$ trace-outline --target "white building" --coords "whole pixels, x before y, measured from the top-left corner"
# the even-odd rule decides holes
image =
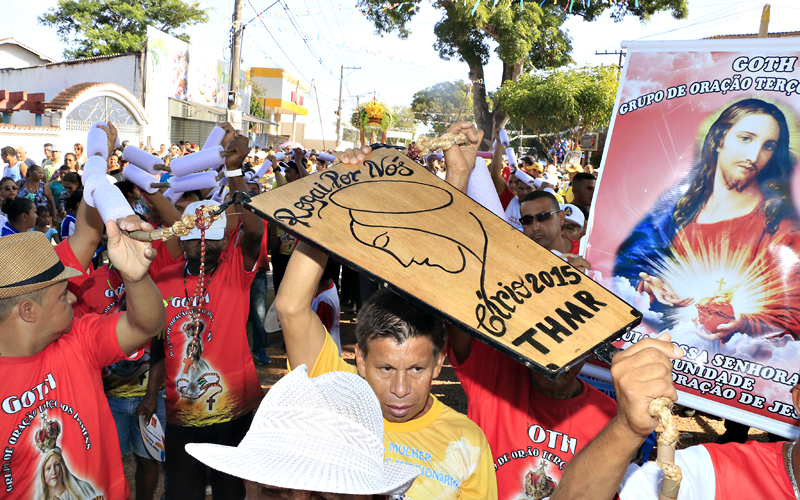
[[[46,142],[57,143],[64,153],[72,151],[74,143],[84,143],[89,126],[97,120],[111,121],[118,129],[121,138],[138,146],[140,142],[158,147],[183,140],[201,146],[216,123],[228,120],[229,68],[223,61],[192,52],[191,46],[148,26],[148,44],[142,51],[35,65],[27,67],[0,69],[0,92],[9,91],[4,107],[0,107],[4,123],[0,125],[0,145],[24,146],[33,160],[40,161],[42,146]],[[269,121],[249,116],[250,90],[244,70],[240,75],[240,110],[244,112],[242,127],[246,131],[252,122],[269,125]],[[23,92],[28,95],[43,94],[39,104],[25,101]]]

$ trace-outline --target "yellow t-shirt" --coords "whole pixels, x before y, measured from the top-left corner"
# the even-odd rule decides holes
[[[385,460],[410,464],[420,469],[421,473],[402,500],[440,500],[497,499],[497,484],[491,452],[486,438],[482,430],[465,416],[449,408],[432,395],[434,402],[432,408],[422,417],[404,423],[395,423],[384,420],[385,442]],[[357,373],[356,367],[349,364],[340,357],[338,349],[329,334],[309,376],[314,377],[334,371]]]
[[[560,201],[560,203],[570,203],[573,201],[574,195],[573,195],[571,183],[567,183],[559,190],[559,194],[563,197],[563,201]]]

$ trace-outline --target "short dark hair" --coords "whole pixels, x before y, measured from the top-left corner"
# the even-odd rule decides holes
[[[39,305],[43,305],[46,290],[50,287],[46,287],[39,290],[23,294],[2,299],[0,299],[0,322],[6,321],[11,314],[14,307],[24,300],[28,299],[33,301]]]
[[[595,176],[587,172],[582,172],[578,173],[573,177],[572,181],[573,187],[576,183],[580,183],[584,181],[592,180],[596,180]]]
[[[25,197],[18,196],[14,198],[6,198],[2,204],[2,212],[7,215],[9,221],[14,222],[22,215],[27,213],[36,205],[33,201]]]
[[[52,215],[49,208],[45,206],[37,206],[37,215],[40,216],[44,213],[48,214],[47,215],[52,217]]]
[[[64,203],[64,209],[67,211],[74,211],[78,206],[81,202],[83,197],[83,189],[76,189],[66,200]]]
[[[82,184],[80,175],[76,172],[69,171],[62,176],[61,182],[70,182],[75,183],[79,186],[83,185]]]
[[[365,359],[368,355],[369,341],[378,338],[392,338],[399,344],[404,344],[407,339],[424,336],[429,337],[433,345],[433,354],[435,359],[445,348],[446,330],[444,322],[431,314],[424,311],[389,290],[381,289],[374,294],[364,305],[358,315],[358,321],[355,332],[358,347],[363,352]]]
[[[123,194],[127,196],[133,194],[133,190],[134,190],[136,186],[132,181],[125,179],[127,180],[122,180],[118,181],[114,184]]]
[[[584,207],[583,205],[577,204],[572,204],[575,206],[581,211],[584,216],[584,220],[588,222],[589,216],[589,212],[588,208]]]
[[[560,210],[560,205],[556,197],[551,193],[547,191],[533,191],[524,197],[520,204],[524,203],[528,201],[534,201],[540,199],[546,199],[550,200],[555,210]]]
[[[43,147],[47,147],[48,146],[52,147],[54,145],[51,143],[44,143]]]
[[[7,146],[0,149],[0,153],[11,156],[16,156],[16,150],[11,146]]]
[[[190,191],[184,192],[178,199],[178,200],[183,199],[189,196],[195,196],[199,202],[203,200],[202,192],[199,190],[192,190]]]

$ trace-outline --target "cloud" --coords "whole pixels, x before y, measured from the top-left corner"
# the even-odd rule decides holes
[[[611,278],[610,287],[613,292],[620,298],[640,311],[643,315],[643,319],[654,326],[660,326],[662,322],[663,313],[656,312],[650,310],[650,299],[649,295],[643,292],[639,292],[632,286],[627,278],[615,276]],[[608,282],[603,285],[609,286]]]

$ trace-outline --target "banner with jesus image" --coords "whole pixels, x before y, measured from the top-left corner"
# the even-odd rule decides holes
[[[591,226],[586,255],[600,282],[643,312],[642,324],[617,343],[623,347],[666,331],[688,354],[674,363],[673,379],[680,392],[679,403],[792,438],[797,436],[798,417],[789,391],[797,384],[800,356],[800,219],[790,186],[798,167],[800,100],[800,41],[787,39],[697,41],[630,43],[591,215]]]

